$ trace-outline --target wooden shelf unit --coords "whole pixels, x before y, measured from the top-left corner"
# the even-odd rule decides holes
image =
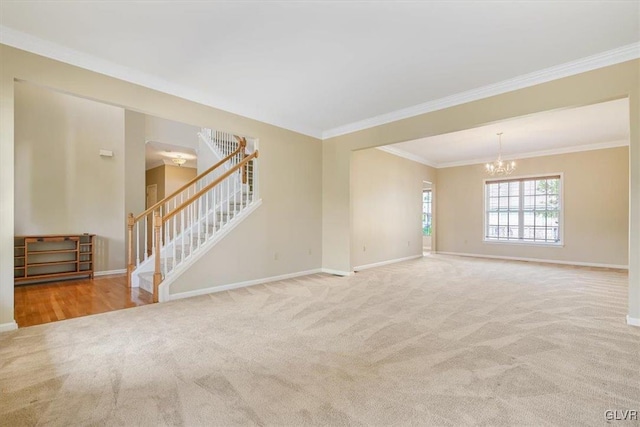
[[[14,236],[14,279],[15,283],[28,281],[34,283],[51,279],[60,279],[78,277],[88,277],[93,278],[95,257],[94,256],[94,234],[85,234],[73,235],[54,235]]]

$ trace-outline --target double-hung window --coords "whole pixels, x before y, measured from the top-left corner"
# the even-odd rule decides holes
[[[485,181],[485,241],[525,243],[562,245],[562,201],[561,192],[562,180],[560,175],[552,175],[527,178],[491,180]]]

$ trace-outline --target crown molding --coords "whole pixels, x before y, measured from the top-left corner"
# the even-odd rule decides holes
[[[145,164],[145,170],[149,170],[163,165],[167,166],[178,167],[185,169],[187,168],[192,169],[197,169],[197,165],[192,164],[193,160],[189,161],[181,166],[174,163],[169,159],[161,159],[157,160],[151,161]]]
[[[165,166],[178,167],[185,169],[189,168],[190,169],[197,169],[196,160],[192,159],[181,165],[179,165],[175,163],[170,159],[164,159],[162,160]]]
[[[229,101],[205,95],[204,92],[185,86],[177,84],[148,73],[139,71],[86,53],[75,50],[5,26],[0,24],[0,43],[19,49],[105,75],[201,104],[302,134],[320,139],[323,135],[320,130],[312,129],[300,124],[291,123],[269,117],[263,113],[249,112],[233,106]]]
[[[420,156],[410,153],[406,151],[389,146],[382,146],[380,147],[376,147],[376,149],[386,152],[390,154],[410,160],[432,167],[436,168],[437,166],[436,164],[427,160]]]
[[[511,155],[503,155],[502,158],[506,161],[554,155],[566,154],[580,152],[597,150],[613,148],[625,146],[629,146],[629,140],[618,140],[607,142],[583,145],[579,146],[565,147],[554,149],[529,152]],[[437,165],[437,168],[444,168],[482,164],[495,161],[496,157],[495,156],[490,158],[481,158],[462,161],[441,163]]]
[[[502,155],[504,161],[564,154],[613,148],[625,146],[629,146],[629,140],[617,140],[608,142],[583,145],[546,150],[536,151],[510,155]],[[381,146],[376,149],[435,168],[446,168],[482,164],[495,161],[496,157],[479,158],[453,162],[438,163],[425,159],[425,158],[391,146]]]
[[[208,96],[201,91],[185,86],[176,84],[151,74],[143,72],[75,50],[5,26],[0,24],[0,43],[95,72],[228,112],[319,139],[327,139],[454,106],[539,84],[634,59],[640,58],[640,41],[601,53],[492,84],[366,119],[324,131],[266,116],[262,113],[244,111],[233,105],[230,101]]]
[[[324,131],[321,136],[323,140],[404,119],[493,96],[593,70],[623,62],[640,58],[640,41],[631,44],[580,59],[544,69],[499,82],[431,101],[366,119]]]

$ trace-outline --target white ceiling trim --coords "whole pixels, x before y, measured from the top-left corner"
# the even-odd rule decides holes
[[[322,140],[370,128],[392,122],[439,110],[539,84],[623,62],[640,58],[640,41],[628,45],[570,62],[555,66],[499,82],[417,105],[363,120],[328,130],[322,133]]]
[[[608,142],[584,145],[537,151],[511,155],[503,156],[503,160],[516,160],[525,158],[529,158],[572,153],[620,147],[625,146],[629,146],[629,140],[619,140]],[[497,156],[492,157],[472,159],[463,161],[439,163],[432,162],[424,158],[397,148],[386,146],[376,148],[394,155],[418,162],[436,168],[443,168],[464,166],[482,164],[495,161]]]
[[[173,83],[153,75],[114,63],[89,54],[85,53],[0,25],[0,43],[132,83],[185,99],[246,117],[316,138],[325,139],[373,127],[411,117],[523,88],[630,60],[640,58],[640,41],[625,46],[577,60],[457,94],[413,106],[324,131],[309,128],[303,125],[271,119],[263,114],[246,113],[226,104],[224,100],[212,98],[195,89]]]
[[[173,83],[153,75],[114,63],[89,54],[65,47],[59,44],[55,43],[0,25],[0,43],[102,74],[192,101],[276,126],[316,138],[322,138],[321,130],[310,129],[305,126],[293,123],[287,123],[254,114],[250,115],[226,105],[219,99],[214,99],[195,89]]]
[[[376,147],[377,149],[399,157],[400,157],[420,163],[432,167],[438,167],[435,163],[429,161],[420,156],[407,152],[403,150],[388,146],[383,146],[379,147]]]
[[[589,151],[627,146],[629,146],[629,140],[619,140],[608,142],[576,146],[537,151],[511,155],[502,156],[503,160],[513,160],[554,155],[566,154],[578,152]],[[437,168],[442,168],[482,164],[495,161],[497,156],[455,162],[450,162],[438,164]]]
[[[178,165],[174,163],[171,159],[158,159],[160,160],[156,160],[149,162],[145,165],[145,170],[149,170],[163,165],[168,166],[186,168],[193,169],[197,169],[197,166],[190,165],[189,163],[186,163],[182,165]]]

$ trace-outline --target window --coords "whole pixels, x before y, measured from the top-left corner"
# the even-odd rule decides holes
[[[422,218],[423,236],[431,236],[432,230],[432,190],[423,190],[423,214]]]
[[[561,176],[549,176],[529,178],[485,181],[485,241],[505,241],[526,243],[561,244]]]

